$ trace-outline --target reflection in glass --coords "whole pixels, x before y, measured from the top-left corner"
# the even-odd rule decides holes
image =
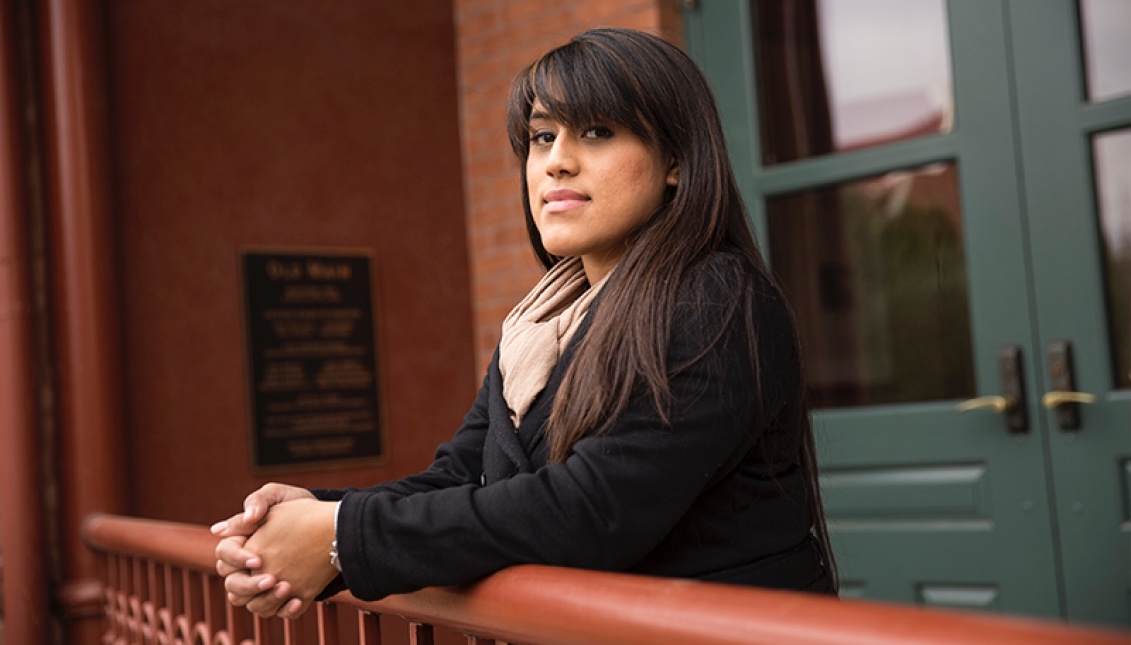
[[[1131,93],[1131,3],[1127,0],[1080,0],[1079,5],[1085,63],[1087,70],[1088,89],[1087,93],[1089,101],[1098,101],[1117,96]]]
[[[1125,129],[1095,136],[1092,140],[1099,224],[1104,245],[1104,263],[1110,343],[1115,387],[1121,389],[1131,389],[1131,184],[1128,180],[1128,170],[1131,166],[1131,130]]]
[[[948,33],[944,0],[757,0],[752,2],[763,161],[763,166],[840,151],[848,151],[951,130],[953,109]]]
[[[813,404],[818,407],[838,407],[973,397],[975,389],[961,210],[954,164],[941,164],[901,171],[836,186],[775,197],[766,201],[772,269],[779,275],[797,315],[806,357]]]

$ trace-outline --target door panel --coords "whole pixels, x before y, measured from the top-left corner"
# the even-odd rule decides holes
[[[958,415],[950,403],[823,411],[815,414],[827,511],[844,582],[868,597],[927,604],[957,597],[945,594],[923,594],[923,589],[993,589],[992,609],[1049,615],[1058,611],[1047,498],[1031,489],[1027,471],[1041,471],[1043,464],[1032,437],[1010,435],[997,414]]]
[[[738,178],[760,238],[795,303],[822,407],[814,413],[829,518],[847,595],[1128,624],[1131,562],[1131,397],[1111,366],[1125,328],[1109,322],[1105,281],[1090,159],[1094,134],[1128,126],[1131,105],[1125,97],[1087,104],[1074,1],[955,0],[945,2],[954,111],[944,126],[864,147],[842,146],[828,127],[832,91],[823,85],[819,13],[836,3],[867,12],[874,0],[793,0],[794,17],[767,30],[757,19],[781,19],[760,0],[757,13],[744,3],[703,3],[687,16],[689,46],[715,84]],[[877,284],[859,279],[882,245],[867,247],[865,262],[842,242],[821,241],[846,208],[843,199],[820,198],[853,184],[868,185],[939,167],[954,169],[965,275],[965,308],[925,311],[922,317],[877,324]],[[837,385],[844,374],[873,384],[891,362],[892,349],[861,341],[860,327],[872,326],[886,342],[909,326],[922,326],[932,337],[918,342],[969,355],[974,385],[961,385],[961,370],[932,396],[900,382],[901,395],[879,397]],[[1066,339],[1076,348],[1077,389],[1097,395],[1096,403],[1083,405],[1080,431],[1062,431],[1040,399],[1050,388],[1048,346]],[[960,415],[955,406],[968,396],[989,397],[1008,393],[998,355],[1006,346],[1018,352],[1026,432],[1011,432],[1004,415],[985,408]],[[911,282],[915,297],[940,297],[943,280]],[[939,250],[918,246],[911,264],[888,266],[888,273],[932,261]],[[790,37],[788,24],[805,26],[791,52],[762,41]],[[969,342],[945,341],[934,314],[948,331],[967,326]],[[928,372],[948,362],[935,350],[916,357]],[[775,86],[796,90],[775,107]],[[922,222],[924,214],[906,210],[894,216]],[[789,119],[819,120],[814,127],[789,125]]]

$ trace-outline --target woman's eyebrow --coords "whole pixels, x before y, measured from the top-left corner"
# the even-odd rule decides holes
[[[547,120],[551,118],[547,113],[540,111],[533,111],[530,115],[528,120],[532,121],[541,119],[542,120]]]

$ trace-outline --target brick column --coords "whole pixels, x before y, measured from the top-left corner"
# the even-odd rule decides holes
[[[461,139],[475,341],[477,381],[493,353],[503,318],[540,277],[542,271],[530,251],[523,220],[518,168],[507,141],[504,122],[506,102],[513,77],[523,66],[582,30],[600,26],[635,28],[657,34],[677,44],[682,43],[681,0],[578,0],[570,3],[551,0],[455,0]]]

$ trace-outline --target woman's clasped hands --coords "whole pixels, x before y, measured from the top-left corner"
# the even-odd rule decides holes
[[[317,596],[339,573],[328,558],[332,543],[335,538],[334,518],[337,502],[319,501],[306,489],[272,482],[253,492],[244,501],[244,511],[212,526],[210,532],[222,538],[216,546],[217,570],[223,578],[229,602],[264,617],[297,618],[309,608]]]

